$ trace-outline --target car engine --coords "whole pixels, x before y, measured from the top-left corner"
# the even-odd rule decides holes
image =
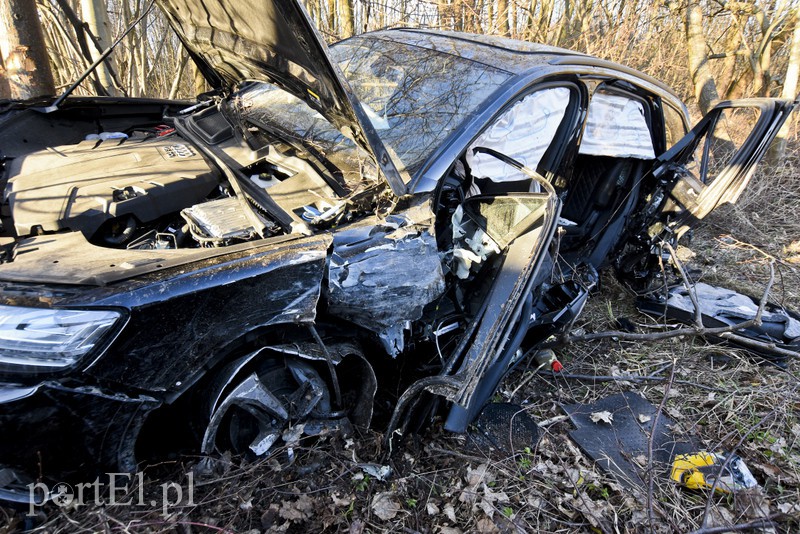
[[[173,132],[163,136],[133,132],[130,137],[124,134],[90,136],[78,144],[48,148],[11,161],[8,171],[9,177],[5,192],[17,237],[66,230],[79,231],[88,239],[100,245],[115,247],[128,246],[141,237],[142,230],[155,225],[161,218],[203,201],[216,192],[220,183],[220,176],[191,145]]]

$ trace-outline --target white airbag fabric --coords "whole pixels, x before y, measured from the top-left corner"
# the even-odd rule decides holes
[[[626,97],[597,91],[590,102],[585,130],[579,149],[580,154],[588,155],[643,159],[655,159],[652,140],[641,103]]]
[[[495,182],[502,182],[523,180],[528,178],[522,172],[490,155],[481,153],[473,154],[474,147],[484,147],[491,148],[520,162],[529,168],[535,170],[548,147],[549,147],[563,118],[570,99],[570,90],[564,87],[557,87],[537,91],[527,96],[501,115],[501,117],[474,141],[467,152],[467,160],[473,176],[479,178],[488,178]]]

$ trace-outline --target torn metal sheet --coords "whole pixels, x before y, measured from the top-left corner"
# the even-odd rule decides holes
[[[650,435],[654,433],[652,462],[657,478],[666,479],[675,456],[697,450],[697,446],[688,436],[676,436],[672,430],[674,422],[663,413],[656,417],[658,408],[635,392],[623,392],[586,405],[577,404],[561,406],[577,428],[569,435],[589,457],[601,468],[613,476],[621,484],[631,489],[643,489],[646,484]]]
[[[445,288],[444,275],[435,239],[428,230],[414,227],[401,227],[396,229],[388,228],[365,236],[354,233],[343,232],[338,235],[330,258],[328,274],[328,299],[329,311],[354,322],[370,330],[378,332],[390,354],[397,355],[403,348],[403,330],[405,322],[420,319],[423,307],[441,296]]]

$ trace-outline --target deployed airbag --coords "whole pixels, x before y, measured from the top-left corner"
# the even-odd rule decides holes
[[[473,176],[477,178],[488,178],[495,182],[519,181],[528,179],[527,175],[489,154],[483,153],[474,154],[473,149],[477,147],[487,147],[506,155],[535,170],[552,141],[563,118],[570,100],[570,90],[565,87],[555,87],[534,92],[515,104],[472,143],[466,156]]]
[[[601,92],[597,92],[590,101],[584,134],[578,152],[584,155],[609,156],[622,158],[651,159],[655,158],[651,135],[644,113],[644,108],[640,102],[624,96]]]

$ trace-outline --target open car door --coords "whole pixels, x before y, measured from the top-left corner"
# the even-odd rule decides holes
[[[702,219],[718,206],[725,203],[735,203],[749,183],[756,166],[764,156],[773,140],[798,101],[766,98],[755,98],[721,102],[716,105],[688,134],[658,158],[652,174],[665,185],[666,199],[655,194],[648,209],[654,214],[660,211],[662,223],[650,227],[648,233],[653,237],[665,230],[679,237],[697,221]],[[661,203],[660,210],[654,204]]]

